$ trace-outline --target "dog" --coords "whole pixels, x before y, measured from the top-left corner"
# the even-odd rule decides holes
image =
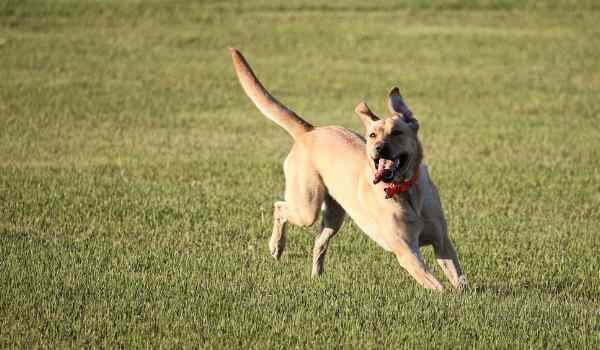
[[[363,101],[354,109],[365,127],[365,138],[348,129],[334,126],[315,127],[278,101],[265,89],[240,51],[230,48],[235,71],[245,93],[262,113],[289,133],[295,141],[283,165],[285,178],[285,200],[274,202],[274,222],[269,247],[272,257],[279,259],[284,250],[286,241],[286,225],[290,223],[303,227],[313,226],[322,210],[321,228],[315,240],[313,251],[312,276],[317,277],[323,272],[325,257],[330,240],[339,230],[347,213],[368,236],[384,249],[394,254],[402,267],[424,288],[443,291],[443,286],[429,271],[420,254],[420,246],[432,245],[437,261],[454,288],[461,290],[467,287],[467,280],[461,269],[457,253],[448,235],[446,222],[437,189],[429,175],[427,166],[422,164],[423,152],[418,136],[419,124],[403,99],[398,88],[393,88],[389,93],[388,106],[392,116],[381,120]]]

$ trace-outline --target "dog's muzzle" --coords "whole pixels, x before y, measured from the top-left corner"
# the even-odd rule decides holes
[[[397,157],[393,159],[389,159],[379,158],[374,159],[376,171],[375,172],[373,183],[376,184],[382,181],[386,183],[392,182],[394,180],[400,169],[402,169],[408,160],[408,154],[402,154]]]

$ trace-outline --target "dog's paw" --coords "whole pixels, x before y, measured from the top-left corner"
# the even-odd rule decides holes
[[[322,262],[320,263],[313,264],[311,275],[312,278],[316,278],[322,275],[324,268],[323,269],[323,264]]]
[[[270,253],[277,261],[280,258],[285,248],[285,238],[282,237],[281,239],[277,240],[273,240],[269,241],[269,247]]]
[[[459,276],[456,288],[459,291],[465,291],[469,288],[467,279],[465,275],[460,275],[462,276]]]

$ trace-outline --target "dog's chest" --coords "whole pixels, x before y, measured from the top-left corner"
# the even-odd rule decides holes
[[[356,211],[352,210],[347,210],[349,214],[360,228],[374,241],[384,249],[388,251],[393,251],[392,247],[399,240],[403,240],[410,237],[412,240],[421,226],[421,220],[420,216],[411,206],[407,198],[403,198],[386,199],[382,197],[383,201],[364,198],[361,202],[365,206],[360,210]]]

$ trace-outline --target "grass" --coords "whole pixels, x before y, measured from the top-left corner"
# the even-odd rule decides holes
[[[255,2],[27,1],[8,0],[0,8],[0,347],[64,347],[347,348],[600,348],[600,289],[598,227],[600,223],[600,109],[597,98],[600,91],[600,13],[595,2],[473,1],[401,1],[392,6],[383,1],[282,4],[265,0]],[[282,161],[292,142],[287,134],[260,115],[238,87],[226,49],[230,45],[242,49],[265,84],[288,105],[317,125],[335,124],[362,130],[352,108],[364,98],[381,114],[387,89],[398,84],[420,120],[427,161],[442,194],[451,233],[472,286],[468,293],[433,293],[420,289],[395,260],[372,242],[348,220],[332,243],[324,277],[313,281],[309,276],[313,233],[293,228],[282,262],[274,262],[265,248],[271,227],[271,207],[283,192]],[[439,278],[443,278],[429,248],[424,255]]]

